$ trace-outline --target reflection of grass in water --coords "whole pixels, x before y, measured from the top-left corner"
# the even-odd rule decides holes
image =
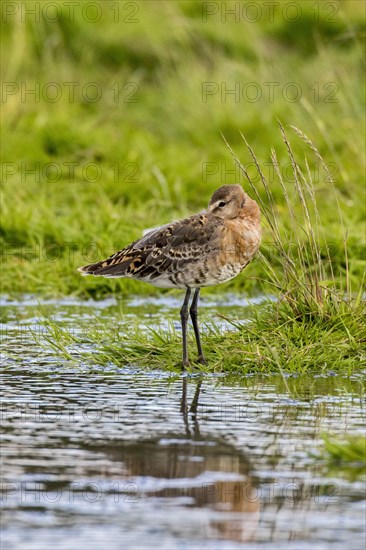
[[[362,3],[343,2],[334,19],[321,5],[318,20],[314,21],[314,3],[301,2],[302,17],[295,24],[280,17],[280,6],[272,23],[264,16],[254,25],[229,15],[223,24],[220,13],[203,21],[201,2],[140,2],[136,23],[122,23],[127,13],[122,6],[118,25],[112,20],[116,3],[102,0],[103,17],[99,23],[88,24],[79,9],[74,10],[74,22],[69,20],[65,3],[58,4],[63,16],[53,23],[44,18],[35,24],[33,17],[9,17],[2,23],[3,59],[3,81],[19,83],[19,91],[9,95],[3,105],[3,161],[15,164],[16,171],[3,179],[1,237],[6,244],[2,276],[2,292],[72,293],[99,295],[115,290],[124,294],[161,292],[147,285],[126,280],[110,281],[99,278],[81,278],[74,268],[101,258],[140,236],[143,229],[192,212],[205,206],[212,191],[222,183],[243,182],[240,172],[228,173],[235,168],[220,138],[221,131],[235,149],[241,144],[240,129],[253,145],[276,202],[280,229],[286,225],[286,204],[279,179],[274,177],[269,152],[273,144],[289,196],[295,183],[284,145],[276,130],[276,117],[300,128],[315,141],[335,180],[348,233],[349,277],[354,284],[361,284],[363,268],[362,185],[364,168],[362,67],[359,40],[363,22]],[[331,262],[344,275],[343,234],[334,213],[334,202],[329,200],[329,175],[315,156],[309,160],[326,237],[332,243]],[[261,279],[267,278],[264,262],[255,260],[242,275],[222,288],[258,291]],[[41,94],[39,103],[29,94],[22,102],[21,81],[30,90],[36,81],[42,86],[51,82],[61,83],[62,95],[59,101],[49,102]],[[82,88],[92,81],[101,86],[101,100],[94,102],[83,97]],[[262,96],[256,101],[243,100],[243,89],[248,82],[257,84]],[[294,81],[302,95],[298,101],[286,100],[285,86]],[[219,91],[203,100],[203,83],[216,82]],[[294,144],[297,162],[307,172],[301,143]],[[233,95],[222,96],[222,84],[230,91],[239,83],[239,100]],[[260,188],[258,173],[250,157],[249,175]],[[75,99],[71,102],[65,82],[76,82]],[[129,103],[125,97],[133,89],[123,87],[130,81],[139,88]],[[101,170],[100,178],[92,168],[87,177],[82,168],[92,162]],[[28,171],[40,164],[40,177],[21,169],[21,162]],[[265,233],[263,253],[268,256],[272,249]],[[275,83],[273,100],[269,101],[269,89],[264,83]],[[73,179],[65,163],[76,163]],[[115,83],[120,87],[120,95],[115,102]],[[265,189],[259,188],[260,196],[266,201]],[[338,87],[332,101],[332,83]],[[328,262],[328,253],[323,249],[324,261]]]
[[[343,439],[337,439],[328,435],[323,435],[323,439],[325,445],[323,457],[325,458],[327,471],[331,475],[339,475],[348,477],[352,479],[357,479],[363,477],[366,473],[366,440],[365,436],[348,436]]]

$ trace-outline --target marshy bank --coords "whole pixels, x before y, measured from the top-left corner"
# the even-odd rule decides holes
[[[337,262],[331,256],[332,242],[328,240],[324,215],[318,199],[319,193],[310,171],[301,169],[285,129],[279,121],[279,128],[294,177],[294,184],[290,185],[282,178],[275,149],[271,149],[271,161],[281,192],[281,209],[276,198],[276,191],[266,177],[254,151],[243,135],[242,140],[260,175],[260,185],[255,185],[249,173],[229,144],[228,148],[262,211],[264,233],[268,239],[257,253],[264,279],[256,277],[262,289],[271,288],[274,294],[268,301],[265,295],[256,299],[257,305],[247,312],[245,323],[233,316],[229,301],[222,300],[229,314],[223,309],[220,316],[232,330],[223,332],[216,322],[207,323],[204,345],[211,371],[236,372],[242,374],[256,372],[286,372],[303,373],[338,372],[348,375],[365,368],[365,303],[363,291],[364,276],[358,281],[352,266],[358,262],[349,253],[348,232],[344,219],[340,194],[319,151],[307,136],[295,127],[290,127],[294,134],[318,160],[329,179],[328,203],[332,204],[340,236]],[[72,359],[69,348],[77,349],[77,356],[85,343],[95,342],[97,349],[84,358],[100,364],[136,364],[159,368],[171,368],[179,363],[177,353],[179,340],[173,325],[166,322],[162,327],[152,319],[147,330],[141,330],[141,319],[134,323],[127,323],[121,308],[120,322],[121,332],[116,318],[110,325],[96,318],[92,320],[86,332],[72,334],[51,318],[44,320],[49,332],[47,341],[67,359]],[[244,304],[247,299],[236,296],[236,303]],[[305,168],[310,167],[305,156]]]

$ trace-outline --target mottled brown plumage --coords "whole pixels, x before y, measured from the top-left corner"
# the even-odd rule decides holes
[[[150,231],[144,236],[111,256],[105,260],[79,268],[82,274],[109,277],[128,277],[148,282],[158,287],[186,289],[186,296],[181,313],[183,332],[183,365],[188,364],[185,329],[187,324],[189,296],[192,288],[196,289],[191,308],[191,314],[199,352],[199,359],[204,362],[197,324],[197,307],[199,288],[207,286],[222,283],[238,275],[251,260],[260,246],[260,214],[258,206],[243,190],[240,185],[224,185],[215,191],[206,210],[185,219],[179,220]]]

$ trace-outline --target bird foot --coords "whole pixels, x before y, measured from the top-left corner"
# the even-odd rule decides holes
[[[204,365],[207,365],[207,362],[204,356],[202,355],[200,355],[197,360],[197,363]]]

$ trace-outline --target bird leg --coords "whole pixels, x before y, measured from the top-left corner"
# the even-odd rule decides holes
[[[180,313],[182,327],[183,347],[183,352],[182,365],[183,369],[189,365],[188,355],[187,342],[187,325],[189,316],[188,309],[189,301],[191,292],[191,288],[187,288],[183,304]]]
[[[198,304],[199,294],[200,290],[201,289],[197,288],[194,293],[190,309],[190,313],[193,326],[197,345],[198,355],[198,362],[202,364],[207,364],[203,353],[200,336],[198,324],[197,320],[198,314],[197,308]]]

